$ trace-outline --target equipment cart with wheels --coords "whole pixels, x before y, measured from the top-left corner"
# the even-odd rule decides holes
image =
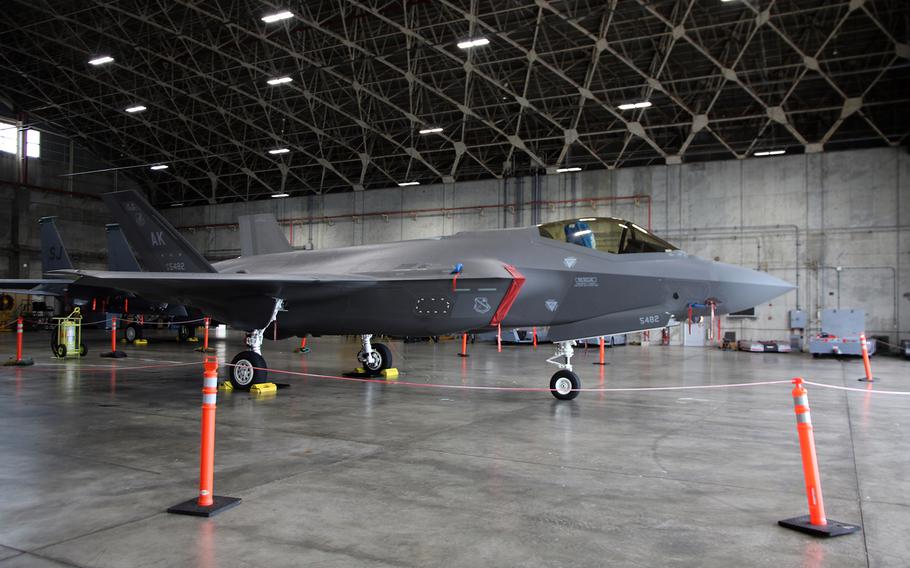
[[[51,337],[51,346],[53,354],[58,358],[73,357],[83,357],[87,354],[87,350],[82,340],[81,336],[82,316],[79,307],[75,307],[72,313],[64,317],[54,317],[55,329]]]

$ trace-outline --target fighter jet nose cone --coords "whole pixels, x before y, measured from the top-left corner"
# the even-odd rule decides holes
[[[746,268],[718,263],[717,268],[716,279],[712,288],[718,301],[721,313],[729,313],[751,308],[771,300],[795,289],[794,285],[781,279],[766,273]]]

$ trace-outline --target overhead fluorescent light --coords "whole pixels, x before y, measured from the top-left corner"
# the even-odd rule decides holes
[[[165,164],[159,164],[150,167],[150,170],[163,170],[168,168],[169,166]]]
[[[278,149],[273,149],[268,151],[269,154],[274,155],[289,153],[291,151],[287,148],[276,148]]]
[[[653,105],[650,101],[643,101],[641,102],[631,103],[627,103],[619,105],[618,108],[621,110],[629,110],[639,108],[647,108]]]
[[[579,231],[573,233],[573,237],[578,237],[588,235],[592,233],[592,230],[588,229],[583,230]]]
[[[141,112],[147,110],[147,107],[142,105],[138,105],[130,107],[129,107],[125,109],[125,112],[130,113],[134,113]]]
[[[114,58],[109,56],[101,56],[88,61],[90,65],[96,66],[112,62],[114,61]]]
[[[431,128],[430,128],[419,130],[419,134],[425,135],[426,134],[436,133],[444,131],[442,127],[433,127]]]
[[[401,187],[411,186],[415,186],[420,184],[420,182],[416,181],[411,181],[407,182],[403,182],[397,184]]]
[[[576,172],[581,171],[582,168],[578,167],[565,167],[561,168],[557,168],[556,171],[557,173]]]
[[[181,203],[173,203],[169,206],[174,207],[181,207],[185,204]]]
[[[266,82],[270,85],[278,85],[291,82],[293,78],[286,76],[270,79]]]
[[[289,197],[289,194],[287,193],[279,193],[275,194],[272,194],[271,197],[274,198],[282,198]]]
[[[293,12],[287,11],[283,11],[276,13],[267,15],[262,17],[261,20],[266,23],[271,23],[282,20],[290,18],[294,16]]]
[[[764,151],[754,152],[753,156],[768,156],[785,154],[787,150],[772,150],[770,151]]]
[[[468,40],[457,43],[457,47],[461,49],[468,49],[481,46],[487,45],[491,42],[486,38],[477,38],[472,40]]]

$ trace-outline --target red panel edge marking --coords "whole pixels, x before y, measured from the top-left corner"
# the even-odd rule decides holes
[[[495,313],[490,323],[493,326],[499,325],[504,320],[516,299],[520,290],[525,282],[525,277],[513,266],[505,264],[504,267],[513,278],[505,295]]]

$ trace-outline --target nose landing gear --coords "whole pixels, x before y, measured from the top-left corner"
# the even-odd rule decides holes
[[[560,400],[571,400],[575,398],[580,394],[581,382],[579,376],[573,372],[573,367],[571,363],[571,359],[574,354],[574,340],[555,342],[556,350],[555,355],[546,361],[560,368],[551,378],[549,387],[554,397]],[[563,358],[563,361],[559,361],[558,358]]]

